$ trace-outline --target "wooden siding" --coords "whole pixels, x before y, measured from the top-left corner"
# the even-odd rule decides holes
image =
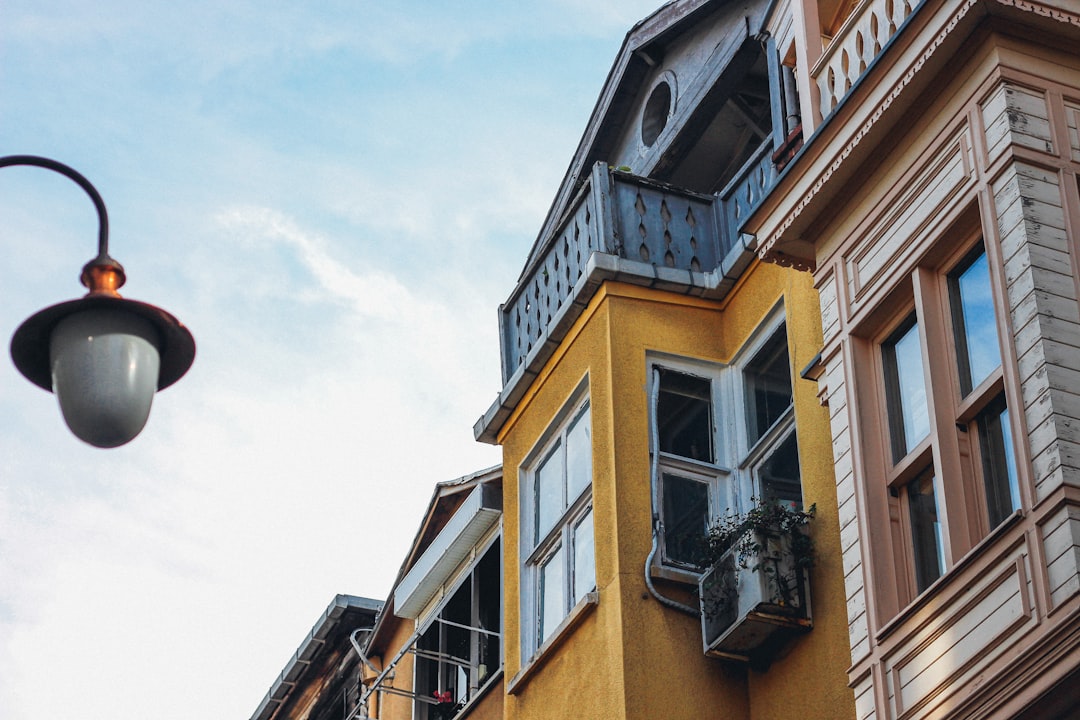
[[[874,720],[877,716],[877,705],[875,697],[875,686],[872,680],[872,675],[868,672],[861,680],[854,684],[856,711],[857,720]]]
[[[1002,82],[982,105],[982,112],[986,129],[986,143],[990,160],[994,160],[1012,144],[1048,153],[1054,153],[1047,100],[1043,92],[1022,87],[1013,83]]]
[[[1080,505],[1066,505],[1053,514],[1042,526],[1043,549],[1047,565],[1047,575],[1051,596],[1051,605],[1056,608],[1080,592],[1080,524]]]
[[[1013,162],[994,184],[993,192],[1007,284],[1007,299],[1011,315],[1034,474],[1036,501],[1042,501],[1064,484],[1080,486],[1080,397],[1073,391],[1079,387],[1080,312],[1065,226],[1064,207],[1058,174],[1023,162]]]
[[[969,130],[965,126],[957,135],[945,142],[942,148],[927,159],[905,179],[903,192],[880,209],[872,224],[847,258],[850,296],[857,302],[862,300],[868,289],[883,275],[894,271],[897,259],[909,249],[912,238],[925,235],[927,228],[945,214],[961,200],[962,194],[972,188],[975,178]]]
[[[1064,102],[1066,114],[1066,122],[1068,129],[1068,134],[1071,160],[1080,162],[1080,103],[1069,101]]]
[[[925,613],[918,624],[905,630],[904,641],[895,645],[884,659],[888,697],[893,718],[910,718],[934,717],[937,706],[962,687],[963,683],[975,677],[998,656],[1008,651],[1011,643],[1035,624],[1034,591],[1031,584],[1026,545],[1018,544],[1001,554],[995,563],[986,567],[963,591],[950,597],[947,603],[937,605],[933,613]]]
[[[849,403],[845,393],[850,389],[843,380],[850,369],[845,367],[842,353],[836,351],[829,357],[823,358],[825,373],[819,384],[830,414],[842,557],[845,582],[849,637],[852,661],[856,662],[870,653],[870,641],[865,592],[861,542],[855,493],[854,465],[852,460]],[[838,312],[837,279],[833,273],[818,283],[820,305],[822,309],[825,347],[834,347],[841,327]]]

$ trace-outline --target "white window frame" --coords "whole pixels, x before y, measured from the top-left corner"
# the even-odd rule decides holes
[[[735,403],[740,432],[735,433],[738,458],[739,482],[734,494],[733,510],[742,513],[747,511],[763,498],[764,490],[759,475],[760,469],[772,456],[796,431],[794,408],[795,376],[791,375],[792,401],[788,408],[754,441],[750,442],[749,414],[745,379],[745,374],[761,351],[781,332],[785,334],[784,340],[790,364],[790,352],[784,308],[782,304],[774,308],[754,332],[750,341],[742,348],[733,364],[733,369],[737,375],[736,383],[738,387]]]
[[[762,467],[784,443],[796,433],[793,398],[791,404],[755,442],[750,442],[745,374],[761,351],[780,332],[784,332],[790,359],[790,345],[787,341],[784,307],[782,303],[773,308],[752,334],[750,339],[730,364],[711,362],[659,353],[650,353],[647,358],[649,415],[653,520],[658,532],[658,548],[651,571],[655,575],[674,580],[696,583],[702,569],[668,556],[663,527],[665,475],[676,475],[705,483],[709,486],[709,505],[710,521],[729,513],[745,513],[763,496],[763,489],[759,475]],[[659,430],[657,426],[658,372],[660,368],[710,380],[714,455],[712,463],[659,451]],[[792,376],[793,393],[796,379]]]
[[[658,549],[653,569],[658,574],[689,581],[697,577],[702,569],[692,564],[669,557],[665,536],[664,519],[666,515],[664,501],[665,476],[672,475],[705,484],[708,488],[708,511],[710,519],[718,517],[732,503],[731,488],[734,473],[727,461],[731,456],[729,433],[722,430],[731,407],[730,369],[728,365],[663,354],[651,354],[647,360],[649,395],[650,452],[653,460],[652,487],[653,522],[658,526]],[[662,369],[708,380],[710,384],[710,407],[712,423],[713,462],[698,460],[659,450],[659,434],[657,413],[659,390],[659,371]]]
[[[526,458],[519,469],[520,517],[521,626],[520,631],[523,665],[540,652],[547,643],[557,636],[576,606],[595,590],[595,530],[589,540],[592,552],[593,575],[588,587],[575,588],[576,565],[575,531],[581,522],[592,513],[592,474],[591,407],[586,378],[557,415],[550,429]],[[589,422],[589,479],[576,496],[565,498],[563,511],[544,534],[537,539],[536,514],[536,491],[537,471],[558,447],[565,447],[568,432],[577,421]],[[542,588],[540,569],[561,549],[563,550],[562,597],[564,604],[553,627],[542,628]],[[565,465],[562,478],[564,493],[566,486]]]

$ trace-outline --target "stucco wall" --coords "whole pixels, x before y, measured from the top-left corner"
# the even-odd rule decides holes
[[[646,357],[651,351],[722,363],[730,361],[770,312],[784,299],[795,377],[821,347],[816,295],[809,275],[769,265],[755,265],[725,303],[718,303],[612,282],[603,287],[503,428],[505,537],[506,676],[513,692],[506,700],[506,718],[699,718],[719,713],[732,718],[790,718],[794,707],[806,708],[806,717],[853,717],[854,703],[846,683],[847,633],[827,416],[816,397],[816,384],[793,380],[805,498],[819,507],[813,530],[821,559],[812,584],[815,630],[795,642],[767,673],[751,673],[744,667],[704,657],[699,620],[661,605],[648,593],[643,571],[651,546],[651,500]],[[593,478],[598,604],[535,666],[521,674],[518,528],[520,519],[518,475],[522,461],[542,438],[554,418],[584,377],[588,376],[593,430]],[[688,602],[692,597],[667,583],[663,590]]]

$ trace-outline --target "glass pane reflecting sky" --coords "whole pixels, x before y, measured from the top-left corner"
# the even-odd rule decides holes
[[[996,322],[987,261],[985,252],[956,279],[959,293],[963,318],[963,336],[961,340],[966,346],[971,388],[979,385],[994,370],[1001,364]]]

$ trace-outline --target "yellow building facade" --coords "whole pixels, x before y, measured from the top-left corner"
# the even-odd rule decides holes
[[[795,368],[809,364],[821,343],[815,292],[806,273],[755,263],[725,301],[715,302],[619,282],[604,283],[499,433],[505,467],[505,530],[507,718],[698,718],[714,711],[719,718],[789,718],[795,706],[808,717],[851,717],[854,707],[841,670],[848,653],[830,445],[825,415],[812,382],[798,381],[793,384],[803,501],[819,508],[812,530],[820,554],[811,585],[814,629],[792,641],[766,671],[704,656],[700,618],[664,605],[651,593],[646,581],[646,562],[652,551],[653,504],[648,392],[650,359],[679,360],[731,370],[765,329],[783,328],[790,352],[783,365],[796,378]],[[596,595],[575,604],[570,616],[536,652],[529,653],[520,629],[524,627],[521,574],[522,492],[530,462],[568,406],[576,407],[587,398],[591,421],[592,478]],[[650,569],[658,594],[684,604],[696,603],[690,586]],[[727,432],[738,432],[741,417],[716,418]]]

